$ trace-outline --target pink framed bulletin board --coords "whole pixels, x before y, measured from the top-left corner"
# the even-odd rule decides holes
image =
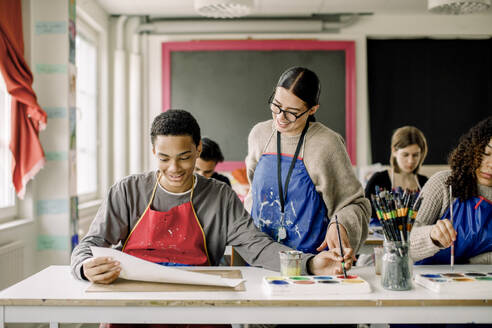
[[[162,110],[165,111],[170,108],[171,101],[170,97],[171,93],[171,52],[176,51],[182,52],[187,51],[245,51],[249,50],[254,51],[294,50],[305,51],[311,50],[340,51],[344,51],[345,55],[345,88],[346,92],[345,97],[345,127],[347,151],[353,165],[356,164],[356,84],[355,57],[355,42],[351,41],[328,41],[306,40],[215,40],[209,41],[205,40],[203,41],[167,42],[162,42],[162,102],[163,106]],[[224,162],[219,164],[218,170],[229,171],[245,166],[243,162]]]

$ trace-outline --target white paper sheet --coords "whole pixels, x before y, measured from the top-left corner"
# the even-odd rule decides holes
[[[173,267],[164,266],[147,261],[141,259],[111,248],[106,248],[91,246],[91,250],[94,257],[110,257],[120,262],[121,271],[120,278],[131,280],[187,284],[224,286],[233,287],[238,285],[246,279],[239,279],[223,278],[217,275],[213,275],[188,271],[188,270],[177,269]]]

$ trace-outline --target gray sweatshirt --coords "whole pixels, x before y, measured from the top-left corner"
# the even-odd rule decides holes
[[[222,182],[196,175],[196,183],[192,202],[198,218],[205,234],[209,258],[212,265],[217,265],[224,253],[226,245],[232,245],[245,261],[254,266],[260,266],[270,270],[279,271],[280,264],[278,252],[282,250],[290,250],[290,248],[275,242],[267,235],[257,229],[248,213],[244,208],[242,203],[232,189]],[[73,275],[79,279],[83,279],[81,272],[82,262],[93,256],[89,246],[114,247],[121,250],[122,246],[140,217],[144,212],[150,200],[157,177],[157,171],[151,171],[143,174],[131,175],[120,180],[111,187],[107,196],[97,213],[87,234],[75,248],[71,258],[71,267]],[[150,208],[157,211],[167,211],[174,207],[189,201],[191,191],[179,194],[168,192],[159,185]],[[307,262],[314,254],[304,254],[302,258],[302,268],[303,274],[307,273],[306,266]]]

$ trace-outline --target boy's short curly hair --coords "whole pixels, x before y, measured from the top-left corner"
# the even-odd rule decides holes
[[[180,136],[187,135],[191,136],[196,146],[198,146],[201,139],[201,135],[200,128],[195,118],[187,111],[179,109],[170,109],[155,117],[152,123],[150,136],[151,138],[152,145],[154,145],[156,137],[160,135],[167,136]]]

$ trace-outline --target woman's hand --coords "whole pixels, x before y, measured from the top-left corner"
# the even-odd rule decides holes
[[[444,219],[438,221],[432,228],[430,235],[433,242],[438,246],[446,248],[450,247],[452,243],[456,240],[456,236],[457,234],[451,223],[448,219]]]
[[[309,271],[314,275],[328,275],[341,274],[343,273],[342,266],[342,259],[339,248],[334,248],[327,251],[324,251],[318,254],[313,258],[310,259],[308,263]],[[344,252],[345,268],[348,271],[351,267],[353,263],[353,248],[344,248]]]
[[[83,263],[83,272],[86,278],[90,281],[94,283],[105,284],[109,284],[118,278],[121,270],[120,263],[109,258],[105,257],[98,257]]]
[[[322,251],[328,246],[329,249],[340,248],[336,223],[331,223],[333,224],[329,224],[325,237],[325,239],[321,245],[317,249],[317,251]],[[344,226],[339,223],[340,234],[343,250],[344,248],[344,256],[345,254],[345,249],[351,248],[349,240],[348,235]]]

